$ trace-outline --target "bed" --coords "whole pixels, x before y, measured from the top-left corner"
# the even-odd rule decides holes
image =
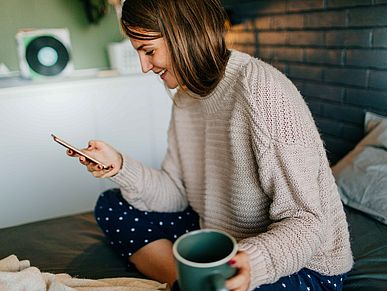
[[[42,272],[59,273],[67,273],[75,277],[94,279],[112,277],[131,277],[144,278],[141,274],[132,268],[128,268],[125,262],[111,250],[107,244],[103,235],[96,224],[92,212],[42,221],[4,229],[0,230],[0,257],[4,257],[14,253],[21,259],[29,259],[32,265],[39,267]],[[345,290],[387,290],[387,226],[367,215],[353,208],[345,207],[350,228],[352,247],[355,260],[355,264],[345,283]]]
[[[356,290],[360,291],[373,290],[387,290],[387,225],[383,224],[359,211],[352,208],[346,207],[347,218],[349,223],[351,242],[355,263],[353,268],[350,272],[344,286],[344,290]]]
[[[120,257],[119,258],[106,243],[105,238],[95,221],[92,212],[46,220],[7,228],[0,230],[0,257],[3,258],[11,254],[15,254],[20,259],[26,259],[30,260],[31,265],[39,268],[42,272],[59,273],[67,273],[75,277],[95,279],[113,277],[142,277],[140,273],[133,269],[129,269]]]
[[[366,126],[368,130],[365,138],[349,153],[332,168],[338,183],[348,220],[352,247],[355,263],[345,282],[345,290],[387,290],[387,216],[383,215],[387,213],[387,187],[383,186],[387,179],[387,118],[370,114]],[[36,222],[8,228],[0,229],[0,259],[14,254],[20,259],[29,259],[32,266],[36,266],[43,272],[56,273],[67,273],[74,277],[94,279],[117,277],[125,277],[144,278],[141,274],[115,254],[108,245],[94,218],[93,213],[89,212],[80,214]],[[367,164],[360,158],[366,152]],[[367,202],[365,208],[362,200]],[[368,197],[364,193],[374,196]],[[372,201],[375,195],[376,200]],[[366,172],[371,169],[370,173]]]
[[[335,164],[332,168],[347,215],[351,239],[351,244],[355,262],[354,266],[349,275],[345,285],[345,290],[387,290],[387,117],[366,111],[364,123],[364,138],[347,154]]]

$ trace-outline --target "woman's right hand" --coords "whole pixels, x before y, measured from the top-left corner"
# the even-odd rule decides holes
[[[101,178],[106,178],[111,177],[117,174],[122,167],[123,159],[121,154],[111,146],[102,141],[92,140],[88,144],[88,148],[80,150],[83,152],[100,161],[108,166],[108,168],[104,169],[99,165],[92,162],[88,160],[84,157],[78,155],[71,150],[67,150],[67,154],[70,156],[79,158],[80,163],[86,166],[89,172],[91,172],[94,177]]]

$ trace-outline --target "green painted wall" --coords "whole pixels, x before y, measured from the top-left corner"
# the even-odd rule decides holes
[[[98,24],[89,24],[83,7],[83,3],[79,0],[0,0],[0,63],[5,63],[8,68],[12,71],[19,71],[15,35],[18,30],[24,28],[68,28],[70,32],[70,36],[72,47],[72,53],[74,65],[76,69],[98,68],[106,68],[109,66],[106,47],[108,43],[112,42],[119,41],[123,38],[121,34],[116,16],[113,8],[109,5],[107,14],[101,20]]]

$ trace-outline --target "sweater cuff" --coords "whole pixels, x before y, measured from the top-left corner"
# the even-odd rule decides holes
[[[263,255],[261,250],[257,246],[250,244],[241,242],[239,245],[239,250],[247,253],[249,257],[251,272],[250,270],[251,282],[248,290],[253,290],[259,286],[268,283],[269,279],[269,275],[266,267],[264,255]]]
[[[138,182],[140,176],[141,170],[141,166],[139,162],[129,157],[122,155],[123,162],[122,167],[118,173],[112,177],[110,179],[121,187],[128,189],[130,191],[137,192],[138,190],[136,186]]]

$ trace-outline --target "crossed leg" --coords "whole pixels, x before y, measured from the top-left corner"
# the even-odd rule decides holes
[[[130,257],[130,262],[143,274],[149,278],[161,282],[166,282],[171,287],[177,278],[175,263],[172,250],[172,242],[166,239],[161,239],[152,242],[146,245],[141,248]]]

